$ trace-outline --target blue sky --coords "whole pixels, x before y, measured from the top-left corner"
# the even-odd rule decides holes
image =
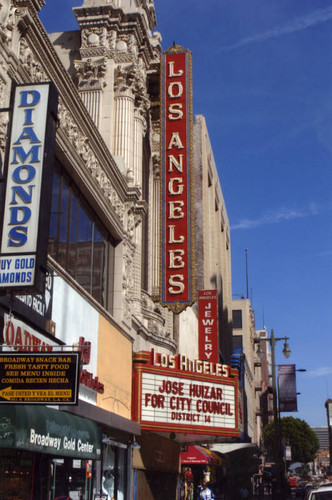
[[[279,337],[288,336],[292,353],[287,362],[308,370],[297,374],[298,412],[291,415],[306,420],[310,426],[327,426],[325,400],[332,397],[332,284],[332,31],[332,0],[155,0],[158,27],[164,51],[175,42],[193,52],[193,67],[194,113],[205,115],[231,226],[232,272],[234,299],[246,294],[245,248],[248,258],[249,294],[254,308],[257,328],[262,328],[264,324]],[[71,8],[83,4],[82,0],[47,0],[40,16],[48,32],[78,29]],[[286,363],[281,354],[283,343],[278,342],[276,347],[277,363]]]

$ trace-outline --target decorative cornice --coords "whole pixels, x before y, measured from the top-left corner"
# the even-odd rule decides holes
[[[151,16],[150,12],[152,6],[154,11],[153,3],[148,5],[148,9],[144,6],[134,12],[124,12],[122,8],[117,8],[108,3],[107,5],[91,6],[84,4],[84,6],[73,9],[76,18],[81,30],[103,29],[107,30],[105,47],[114,52],[110,56],[118,63],[133,62],[139,53],[148,67],[157,56],[156,49],[158,41],[156,37],[149,32],[155,27],[155,17]],[[127,44],[127,51],[124,46],[122,52],[118,42]],[[89,47],[82,44],[82,51]],[[92,42],[97,43],[97,39],[95,36]],[[150,21],[146,23],[148,17]]]
[[[36,59],[26,39],[23,36],[20,41],[19,54],[19,58],[22,65],[23,69],[28,76],[30,80],[35,82],[44,81],[48,80],[48,77],[42,65]]]
[[[126,67],[118,65],[115,71],[114,86],[115,91],[118,95],[129,92],[133,97],[135,79],[136,77],[135,66],[131,65]]]
[[[105,27],[101,26],[102,27],[97,26],[93,27],[87,28],[81,30],[81,48],[85,48],[102,47],[107,47],[107,32]]]
[[[27,7],[31,8],[32,7],[38,13],[45,4],[45,0],[14,0],[14,5],[20,7]]]
[[[12,35],[15,23],[15,8],[8,2],[2,2],[0,12],[0,36],[2,40],[8,42],[12,40]]]
[[[132,231],[128,231],[126,241],[124,245],[123,260],[122,264],[123,266],[123,275],[122,286],[124,294],[123,315],[123,320],[129,327],[132,312],[131,308],[132,304],[135,299],[135,293],[133,265],[134,262],[135,246],[133,243],[133,238],[134,224],[135,224],[133,216],[131,214],[127,214],[130,221],[127,225],[130,230],[130,223],[133,226]]]
[[[139,200],[139,201],[135,203],[132,207],[133,212],[139,216],[141,219],[147,213],[148,209],[148,205],[146,201],[144,200]]]
[[[104,77],[106,73],[106,60],[104,56],[103,58],[99,59],[88,59],[81,61],[78,60],[74,63],[78,80],[78,86],[79,90],[99,90],[103,88],[106,84]]]
[[[176,353],[177,347],[176,343],[170,338],[161,336],[150,330],[141,322],[139,318],[132,316],[132,320],[133,326],[137,333],[139,335],[145,339],[148,342],[156,346],[162,347],[167,349],[174,354]]]

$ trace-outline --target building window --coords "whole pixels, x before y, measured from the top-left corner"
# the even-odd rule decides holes
[[[106,308],[106,277],[111,270],[114,252],[114,245],[112,245],[110,236],[76,186],[58,164],[53,174],[52,203],[50,223],[48,252],[76,281],[102,305]]]
[[[233,353],[240,354],[244,353],[243,352],[243,339],[242,335],[233,335],[232,339],[233,349]]]
[[[236,329],[242,329],[242,310],[233,310],[232,313],[233,328]]]

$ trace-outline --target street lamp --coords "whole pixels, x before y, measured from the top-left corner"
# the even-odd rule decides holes
[[[284,487],[285,478],[281,445],[281,437],[278,414],[278,403],[277,396],[276,375],[275,350],[275,343],[279,341],[284,341],[284,347],[282,352],[285,358],[289,358],[291,352],[288,343],[289,337],[275,337],[273,329],[272,328],[270,337],[255,339],[255,343],[258,343],[258,347],[257,352],[259,357],[261,358],[263,354],[261,349],[260,342],[265,341],[269,342],[271,347],[271,356],[272,378],[273,407],[274,423],[274,444],[276,475],[276,481],[275,500],[284,500],[283,488]]]

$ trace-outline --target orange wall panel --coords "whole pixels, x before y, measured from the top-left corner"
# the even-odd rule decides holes
[[[102,316],[99,317],[97,374],[99,379],[104,385],[104,394],[98,394],[97,399],[97,406],[126,418],[131,419],[132,374],[132,343],[110,323]]]

